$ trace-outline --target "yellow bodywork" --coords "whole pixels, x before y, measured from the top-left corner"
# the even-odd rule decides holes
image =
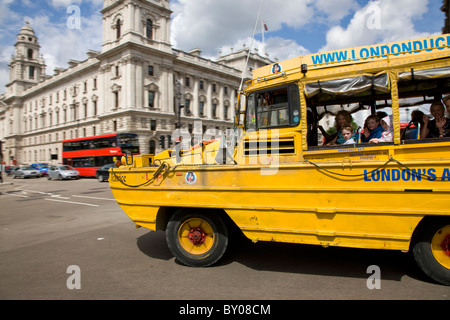
[[[280,63],[284,73],[272,74],[271,65],[254,71],[254,76],[245,93],[289,83],[298,84],[300,97],[300,123],[295,127],[253,132],[244,132],[231,156],[235,160],[220,165],[215,160],[221,141],[217,141],[181,151],[181,161],[176,160],[177,150],[167,150],[157,155],[135,155],[130,164],[111,169],[110,182],[112,193],[123,210],[136,224],[153,230],[164,229],[168,214],[179,208],[195,208],[223,210],[248,238],[254,241],[273,241],[347,247],[409,250],[412,234],[425,216],[436,215],[450,216],[450,140],[433,143],[401,144],[397,84],[398,74],[411,70],[450,67],[449,49],[445,47],[431,52],[408,53],[355,61],[349,60],[340,63],[313,65],[310,57],[301,57]],[[366,73],[374,74],[386,71],[389,75],[394,127],[394,142],[389,145],[359,144],[355,147],[343,147],[308,150],[307,136],[305,83],[321,80],[338,79]],[[252,152],[262,141],[268,150],[275,138],[284,151],[277,154]],[[300,64],[308,64],[307,74],[301,72]]]

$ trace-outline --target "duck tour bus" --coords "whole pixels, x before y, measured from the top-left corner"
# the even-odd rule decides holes
[[[165,230],[168,246],[178,261],[189,266],[205,267],[216,263],[224,254],[231,236],[241,233],[254,242],[264,241],[391,250],[410,252],[425,274],[440,284],[450,285],[450,35],[440,35],[427,38],[326,52],[302,56],[255,69],[244,90],[240,90],[237,103],[234,130],[204,138],[194,145],[179,143],[172,149],[153,155],[125,155],[110,171],[110,187],[117,202],[135,224],[153,230]],[[184,141],[191,141],[190,137],[180,132]]]

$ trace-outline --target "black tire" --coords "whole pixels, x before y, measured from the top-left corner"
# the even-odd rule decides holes
[[[217,213],[213,211],[204,211],[196,209],[183,209],[176,212],[169,220],[166,230],[166,238],[169,248],[178,261],[188,266],[195,267],[206,267],[214,264],[222,257],[225,252],[228,245],[228,231],[223,221]]]
[[[437,218],[431,220],[425,221],[423,225],[420,225],[416,235],[415,235],[413,247],[413,254],[416,262],[425,274],[437,282],[444,285],[450,285],[450,252],[448,248],[450,240],[450,218]],[[443,245],[445,242],[447,245]]]
[[[98,176],[97,178],[99,182],[104,182],[105,181],[102,175],[101,174],[99,175]]]

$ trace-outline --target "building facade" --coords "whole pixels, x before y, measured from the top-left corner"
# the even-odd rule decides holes
[[[247,58],[248,48],[220,57],[215,61],[202,58],[200,49],[196,49],[186,52],[172,48],[170,41],[170,11],[169,0],[104,0],[103,14],[103,36],[101,52],[89,51],[85,61],[68,60],[69,67],[65,69],[56,68],[52,76],[45,74],[45,61],[41,56],[38,38],[28,22],[20,31],[15,42],[15,53],[10,62],[10,75],[5,94],[0,96],[0,139],[2,143],[3,163],[8,164],[27,164],[35,162],[62,162],[62,140],[118,132],[138,133],[141,153],[155,153],[174,145],[172,134],[181,119],[182,129],[189,131],[192,135],[205,133],[212,134],[216,130],[225,130],[233,127],[234,111],[243,70]],[[272,62],[254,51],[250,57],[245,75],[250,79],[250,70]]]

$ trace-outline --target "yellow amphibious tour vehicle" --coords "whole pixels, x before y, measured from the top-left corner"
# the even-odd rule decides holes
[[[110,188],[119,205],[135,224],[154,230],[165,230],[169,248],[179,261],[190,266],[208,266],[218,261],[226,250],[229,237],[236,228],[253,241],[271,241],[332,246],[411,251],[421,269],[430,277],[441,284],[450,285],[450,114],[450,102],[445,99],[450,93],[450,34],[433,37],[306,55],[256,69],[237,103],[234,134],[218,133],[214,138],[182,149],[182,144],[156,155],[125,156],[110,173]],[[335,133],[324,129],[327,125],[335,127]]]

